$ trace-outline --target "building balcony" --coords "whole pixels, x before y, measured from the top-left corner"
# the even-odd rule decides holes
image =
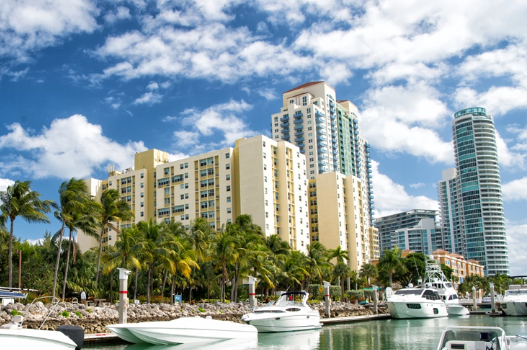
[[[303,130],[299,130],[301,131],[297,131],[293,134],[296,136],[303,136],[304,133]]]
[[[289,117],[287,116],[283,116],[285,117],[281,117],[280,120],[281,122],[285,122],[289,120]]]
[[[282,140],[288,142],[290,142],[290,138],[288,137],[282,137]]]
[[[284,122],[286,123],[283,123],[280,125],[282,128],[289,127],[290,123],[288,122]]]
[[[320,117],[324,118],[324,113],[323,115],[320,111],[316,110],[315,113],[315,117]]]
[[[301,143],[299,143],[298,142],[297,147],[301,148],[305,147],[305,145],[302,141]]]
[[[328,151],[324,148],[319,147],[318,149],[318,153],[321,154],[326,154],[327,152]]]
[[[301,117],[300,119],[296,119],[294,120],[294,124],[298,124],[303,122],[303,120]]]
[[[304,154],[305,152],[304,148],[302,148],[300,149],[300,153]],[[298,147],[300,147],[299,144]],[[303,147],[303,143],[302,146]]]
[[[327,147],[327,142],[323,141],[319,141],[318,143],[318,147]]]
[[[304,137],[298,137],[300,138],[295,138],[294,140],[296,144],[297,142],[297,144],[304,141]]]
[[[324,117],[316,117],[315,119],[318,125],[318,123],[325,123],[325,121]]]
[[[338,150],[334,150],[331,152],[335,155],[338,155],[339,151],[338,153]]]
[[[301,118],[303,115],[304,114],[300,111],[298,111],[294,114],[294,118]]]
[[[289,128],[285,128],[281,130],[281,133],[284,134],[289,134],[290,131]]]
[[[330,107],[333,107],[331,108],[335,107],[335,103],[331,100],[329,100],[329,103]]]
[[[303,124],[299,124],[294,127],[295,130],[299,130],[303,129]]]
[[[327,140],[326,136],[322,135],[318,135],[317,138],[318,141],[325,141]]]
[[[327,160],[328,158],[329,157],[325,154],[320,154],[318,158],[323,160]]]

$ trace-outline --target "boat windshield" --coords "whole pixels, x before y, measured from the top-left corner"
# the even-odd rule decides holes
[[[278,301],[277,300],[276,306],[282,307],[289,306],[303,306],[303,301],[306,295],[305,293],[293,292],[289,292],[291,293],[286,293],[282,294]]]
[[[519,290],[518,289],[516,290],[510,290],[506,291],[505,296],[523,295],[527,295],[527,289],[523,289]]]
[[[420,294],[424,291],[421,289],[403,289],[395,292],[395,295],[422,295]]]
[[[441,342],[440,349],[453,349],[455,348],[464,349],[467,347],[454,347],[453,345],[465,346],[469,342],[473,342],[484,343],[484,349],[502,350],[500,339],[501,333],[497,330],[490,329],[488,330],[466,329],[450,329],[445,332]]]

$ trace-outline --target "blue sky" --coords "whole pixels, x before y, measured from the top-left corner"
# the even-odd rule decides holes
[[[336,89],[338,99],[349,99],[359,107],[361,132],[373,147],[376,217],[415,208],[437,209],[436,185],[443,169],[454,167],[450,125],[455,111],[472,106],[486,107],[496,123],[512,273],[520,273],[527,262],[523,249],[527,248],[527,33],[527,1],[464,1],[258,0],[160,0],[100,1],[78,0],[3,0],[0,8],[0,191],[15,180],[33,180],[33,189],[54,200],[61,182],[72,177],[106,178],[109,163],[121,169],[133,165],[133,153],[154,147],[169,152],[174,159],[232,145],[237,138],[269,133],[270,116],[281,108],[281,94],[303,82],[325,80]],[[59,225],[29,225],[16,221],[15,234],[26,239],[40,239],[46,230],[55,232]]]

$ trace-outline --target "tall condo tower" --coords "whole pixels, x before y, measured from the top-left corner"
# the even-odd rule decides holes
[[[348,100],[336,100],[335,89],[323,81],[306,83],[283,93],[283,106],[279,112],[272,115],[272,136],[275,141],[283,140],[288,141],[298,146],[301,153],[306,155],[307,169],[307,176],[311,181],[316,175],[331,172],[338,172],[344,175],[352,175],[358,177],[364,185],[362,189],[363,206],[365,210],[363,217],[368,223],[368,227],[373,226],[373,211],[374,207],[370,155],[370,145],[361,137],[358,119],[358,108]]]
[[[509,274],[509,267],[504,215],[495,131],[493,117],[486,114],[485,108],[474,107],[461,110],[454,115],[453,128],[453,137],[456,166],[456,171],[450,170],[443,173],[443,178],[438,187],[444,238],[453,252],[464,255],[468,259],[473,259],[484,265],[486,275],[503,274]]]

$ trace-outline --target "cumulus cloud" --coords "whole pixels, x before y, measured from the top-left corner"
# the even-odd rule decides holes
[[[74,33],[93,32],[97,27],[96,18],[98,11],[94,2],[87,0],[3,0],[0,6],[0,55],[20,61],[27,61],[31,52],[50,46],[59,44],[63,38]]]
[[[157,90],[159,88],[159,84],[156,82],[151,82],[147,87],[148,90]]]
[[[105,20],[109,23],[113,23],[119,20],[130,19],[131,17],[130,12],[128,8],[123,6],[119,6],[115,11],[116,12],[110,12],[104,16]]]
[[[526,163],[527,153],[522,153],[521,150],[517,151],[509,148],[506,142],[496,130],[496,141],[498,152],[498,159],[500,164],[508,168],[513,169],[525,169]]]
[[[140,104],[148,104],[152,105],[153,104],[160,103],[162,99],[163,95],[152,92],[147,92],[140,97],[135,100],[134,100],[133,104],[137,105]]]
[[[404,186],[396,183],[386,175],[379,172],[379,163],[375,161],[372,161],[372,165],[373,187],[375,195],[375,209],[376,213],[375,217],[380,217],[396,213],[413,209],[426,209],[437,210],[439,209],[438,202],[425,196],[412,196],[408,194],[404,188]]]
[[[278,98],[275,90],[270,88],[263,88],[257,90],[258,94],[263,97],[267,100],[273,100]],[[250,90],[246,90],[249,94],[250,92]]]
[[[525,267],[527,264],[527,256],[525,253],[525,243],[527,240],[527,224],[516,224],[506,220],[506,229],[508,245],[510,270],[512,275],[519,275],[525,273]]]
[[[238,139],[256,135],[258,132],[251,130],[244,120],[242,116],[244,112],[252,109],[252,105],[248,104],[244,100],[238,101],[231,100],[229,102],[212,106],[204,110],[196,108],[188,109],[182,112],[180,119],[182,126],[190,128],[186,130],[178,130],[173,133],[177,142],[176,147],[183,148],[197,147],[197,149],[202,150],[207,147],[207,143],[199,142],[200,136],[211,137],[217,132],[223,135],[223,140],[218,144],[211,144],[209,141],[209,146],[230,146]]]
[[[55,119],[48,128],[44,127],[40,133],[34,133],[28,129],[24,129],[20,124],[15,123],[8,126],[9,133],[0,136],[0,149],[16,149],[21,155],[15,159],[11,159],[0,164],[1,170],[10,170],[17,169],[25,174],[36,178],[55,177],[66,179],[73,177],[81,178],[90,176],[94,171],[108,164],[113,164],[120,168],[126,168],[133,163],[134,153],[146,150],[143,142],[129,142],[123,145],[116,142],[103,135],[102,127],[88,122],[87,118],[81,115],[75,115],[64,119]]]
[[[411,184],[409,186],[412,188],[417,189],[425,186],[425,184],[421,182],[417,183]]]
[[[10,179],[0,178],[0,191],[4,191],[6,190],[8,186],[10,186],[14,184],[14,181]]]
[[[438,91],[422,82],[414,85],[402,86],[391,86],[375,89],[370,89],[366,94],[364,105],[364,110],[360,119],[363,135],[374,147],[382,151],[393,153],[402,152],[425,158],[432,162],[442,162],[448,164],[453,163],[453,148],[451,142],[443,141],[439,135],[434,129],[443,126],[451,113],[444,102],[440,101]]]
[[[527,177],[522,178],[514,180],[505,184],[502,184],[502,189],[503,199],[506,201],[518,201],[527,200]]]

